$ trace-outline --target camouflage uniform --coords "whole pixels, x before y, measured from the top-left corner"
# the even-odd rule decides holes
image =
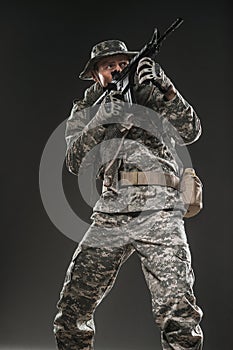
[[[109,190],[102,193],[93,210],[92,218],[93,222],[77,248],[68,269],[58,306],[59,311],[54,322],[54,328],[58,349],[63,350],[92,350],[95,330],[93,317],[95,309],[112,287],[122,264],[136,251],[141,261],[142,268],[152,299],[152,310],[155,321],[161,331],[161,338],[163,349],[202,349],[202,332],[199,325],[202,317],[202,311],[196,304],[193,289],[194,276],[191,266],[191,258],[184,227],[183,217],[184,209],[178,192],[175,188],[153,185],[119,187],[117,193]],[[75,101],[66,129],[67,152],[66,160],[69,170],[76,175],[82,168],[81,163],[87,153],[96,145],[101,143],[105,138],[108,125],[94,125],[95,121],[102,117],[97,113],[93,118],[79,112],[92,104],[103,91],[99,84],[93,84],[86,92],[82,101]],[[145,130],[132,126],[128,131],[125,141],[124,154],[118,164],[118,171],[123,169],[128,171],[137,170],[138,158],[144,158],[143,170],[155,170],[162,169],[167,173],[180,175],[180,170],[171,150],[163,141],[163,137],[159,138]],[[162,118],[171,122],[181,136],[184,144],[193,142],[199,137],[201,128],[199,119],[193,109],[178,92],[173,100],[164,102],[163,95],[156,87],[136,85],[135,92],[137,103],[148,107],[159,113]],[[137,140],[137,150],[127,147],[127,140]],[[121,124],[118,129],[123,133],[126,127]]]

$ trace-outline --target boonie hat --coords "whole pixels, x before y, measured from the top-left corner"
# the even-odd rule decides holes
[[[91,72],[94,68],[94,65],[104,57],[120,54],[124,54],[128,56],[131,58],[137,54],[139,52],[135,51],[128,51],[128,50],[124,42],[117,40],[108,40],[99,43],[95,45],[92,49],[91,53],[91,57],[90,59],[81,73],[80,72],[79,78],[83,80],[90,80],[92,79]]]

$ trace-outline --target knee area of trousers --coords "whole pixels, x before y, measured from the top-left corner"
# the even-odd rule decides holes
[[[203,316],[203,313],[200,307],[196,305],[196,300],[193,294],[189,293],[185,293],[185,294],[177,296],[171,298],[169,297],[166,299],[160,300],[161,304],[156,303],[153,308],[155,318],[156,322],[162,329],[166,328],[166,325],[174,321],[174,325],[181,322],[182,323],[184,319],[186,323],[192,327],[199,324]]]
[[[77,328],[76,323],[77,325],[76,319],[62,312],[58,312],[56,316],[55,317],[53,324],[53,333],[56,335],[63,334],[67,332],[69,332],[76,329]]]
[[[53,331],[55,335],[57,334],[61,334],[61,335],[74,333],[87,334],[91,334],[95,331],[95,327],[93,317],[92,315],[87,315],[78,317],[77,315],[71,315],[60,312],[56,315],[53,325],[54,326]]]

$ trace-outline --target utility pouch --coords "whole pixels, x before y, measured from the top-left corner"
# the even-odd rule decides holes
[[[198,214],[203,207],[202,196],[202,192],[203,186],[201,181],[197,175],[196,174],[194,169],[192,168],[186,168],[183,173],[180,184],[180,188],[181,196],[187,211],[184,216],[184,217],[189,218],[194,216]]]

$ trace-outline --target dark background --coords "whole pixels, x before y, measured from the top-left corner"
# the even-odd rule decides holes
[[[202,324],[205,335],[205,350],[227,350],[231,347],[232,305],[232,229],[231,191],[232,129],[232,71],[230,55],[231,33],[232,29],[230,1],[183,1],[168,1],[119,2],[37,1],[31,2],[1,1],[0,21],[1,69],[1,118],[3,209],[1,237],[1,293],[0,328],[2,349],[13,347],[20,349],[44,348],[55,349],[52,331],[52,322],[56,311],[55,307],[67,267],[76,244],[60,232],[52,223],[47,215],[40,198],[38,179],[41,154],[51,133],[68,116],[74,98],[81,97],[83,91],[89,84],[76,78],[89,58],[91,47],[102,40],[116,38],[124,40],[130,50],[139,50],[150,38],[156,25],[162,32],[178,17],[183,17],[184,23],[163,45],[158,61],[179,90],[194,107],[202,121],[203,133],[199,141],[189,147],[194,165],[204,184],[204,210],[196,217],[186,221],[188,237],[191,246],[196,277],[195,292],[205,315]],[[96,339],[96,350],[126,349],[145,350],[160,349],[159,334],[152,320],[149,293],[145,284],[138,259],[135,253],[122,268],[114,288],[96,311],[97,334]],[[64,171],[65,183],[73,183],[74,176]],[[87,209],[86,218],[90,214]]]

